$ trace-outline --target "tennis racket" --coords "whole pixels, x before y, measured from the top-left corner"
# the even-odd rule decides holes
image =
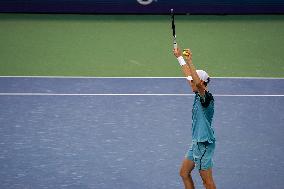
[[[174,49],[177,49],[176,35],[175,30],[175,22],[174,15],[174,11],[175,10],[171,9],[171,13],[172,25],[173,39],[173,43]]]

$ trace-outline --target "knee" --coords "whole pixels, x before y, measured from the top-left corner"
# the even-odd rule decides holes
[[[203,182],[203,183],[206,189],[216,189],[215,183],[212,181],[207,181]]]
[[[180,176],[182,179],[186,179],[189,178],[189,177],[191,173],[190,171],[181,169],[180,172]]]

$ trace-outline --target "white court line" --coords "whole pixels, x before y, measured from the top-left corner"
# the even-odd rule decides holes
[[[122,94],[108,94],[94,93],[96,94],[88,93],[83,94],[67,93],[0,93],[0,96],[194,96],[194,94],[126,94],[128,93]],[[78,79],[76,78],[87,79],[89,78],[94,79],[145,79],[177,79],[175,78],[181,79],[185,77],[84,77],[62,76],[0,76],[0,78],[71,78]],[[227,97],[283,97],[284,95],[280,94],[281,95],[260,95],[256,94],[256,95],[234,94],[214,94],[214,96]],[[276,78],[270,77],[272,78],[256,77],[214,77],[212,78],[231,79],[284,79],[284,78]]]
[[[73,93],[0,93],[0,96],[194,96],[194,94],[142,94],[144,93],[138,94],[131,94],[124,93],[120,94],[110,93],[102,94],[104,93],[77,93],[79,94]]]
[[[82,79],[181,79],[186,77],[98,77],[92,76],[94,77],[88,76],[0,76],[0,78],[56,78],[54,79],[59,78]],[[283,77],[212,77],[210,78],[223,79],[284,79]]]
[[[106,94],[96,93],[89,93],[83,94],[77,93],[79,94],[73,93],[0,93],[0,96],[193,96],[196,94],[130,94],[116,94],[110,93]],[[219,97],[284,97],[284,94],[276,95],[256,95],[234,94],[216,94],[212,96]]]

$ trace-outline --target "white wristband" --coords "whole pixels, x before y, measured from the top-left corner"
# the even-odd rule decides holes
[[[180,65],[181,66],[186,65],[186,63],[183,58],[182,56],[179,56],[177,59]]]

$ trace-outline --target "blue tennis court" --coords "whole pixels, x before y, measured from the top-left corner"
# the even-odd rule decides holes
[[[191,141],[191,110],[194,97],[184,78],[121,78],[15,77],[0,77],[0,181],[0,189],[41,189],[45,188],[96,189],[109,189],[113,188],[124,189],[132,188],[139,189],[165,189],[182,188],[183,184],[179,176],[179,167]],[[213,170],[217,188],[222,189],[280,189],[284,184],[283,175],[284,163],[284,148],[281,142],[284,135],[284,80],[273,78],[213,78],[210,84],[210,90],[215,96],[215,110],[214,125],[217,136],[217,144]],[[197,189],[203,188],[197,169],[193,174]]]

